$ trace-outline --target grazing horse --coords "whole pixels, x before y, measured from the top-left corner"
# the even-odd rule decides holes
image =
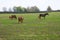
[[[41,17],[44,17],[45,20],[45,16],[50,14],[46,13],[43,13],[45,14],[39,14],[39,19],[41,19]]]
[[[18,24],[19,22],[23,23],[23,19],[25,19],[21,16],[19,17],[18,18]]]
[[[17,19],[16,15],[12,15],[8,17],[11,19]]]

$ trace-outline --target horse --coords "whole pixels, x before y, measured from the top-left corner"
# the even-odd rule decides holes
[[[23,19],[25,19],[21,16],[19,16],[18,19],[18,24],[19,22],[23,23]]]
[[[16,15],[12,15],[8,17],[11,19],[17,19]]]
[[[43,17],[44,17],[45,20],[46,15],[50,15],[47,13],[43,13],[45,14],[39,14],[38,18],[39,17],[40,20],[42,16]]]

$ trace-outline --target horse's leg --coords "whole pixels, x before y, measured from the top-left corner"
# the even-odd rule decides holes
[[[17,19],[17,17],[14,18]]]
[[[40,18],[41,20],[41,17]]]
[[[41,16],[39,16],[39,19],[41,19]]]
[[[18,25],[20,21],[18,19]]]
[[[14,18],[9,18],[12,20]]]
[[[45,15],[44,18],[45,20]]]
[[[23,23],[23,20],[21,20],[21,23]]]

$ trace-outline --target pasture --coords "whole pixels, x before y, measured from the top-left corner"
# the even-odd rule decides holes
[[[13,14],[0,14],[0,40],[60,40],[60,12],[51,12],[50,14],[49,12],[49,16],[48,14],[44,20],[44,18],[40,19],[38,19],[38,17],[39,13],[34,13],[36,14],[32,13],[34,14],[30,13],[32,14],[27,13],[29,14],[16,14],[17,18],[19,16],[23,16],[24,18],[24,19],[23,23],[18,24],[18,21],[16,19],[12,20],[9,19],[9,16]]]

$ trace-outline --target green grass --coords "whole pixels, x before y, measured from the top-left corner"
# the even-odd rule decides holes
[[[1,14],[0,15],[0,40],[60,40],[60,12],[53,12],[48,14],[50,15],[48,17],[47,15],[45,19],[43,18],[39,20],[38,17],[39,13],[34,13],[36,14],[32,13],[34,14],[30,13],[32,14],[16,14],[18,18],[18,16],[23,16],[24,18],[24,22],[19,24],[18,25],[18,21],[16,20],[11,20],[7,17],[10,17],[8,16],[13,14]]]

